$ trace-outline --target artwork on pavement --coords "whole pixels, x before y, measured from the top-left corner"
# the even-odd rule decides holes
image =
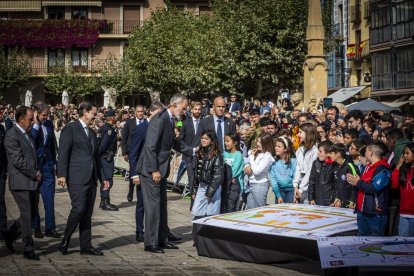
[[[398,237],[332,237],[330,238],[319,238],[318,243],[319,252],[322,269],[341,267],[362,266],[414,266],[414,238]]]
[[[357,230],[356,217],[352,210],[321,206],[309,205],[287,204],[275,204],[245,211],[218,215],[198,220],[193,222],[207,225],[244,231],[268,234],[292,237],[297,237],[316,240],[320,237],[324,237],[343,232]]]

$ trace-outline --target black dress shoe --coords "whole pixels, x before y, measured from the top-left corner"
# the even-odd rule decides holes
[[[136,234],[136,241],[139,242],[144,242],[144,233],[140,233]]]
[[[115,205],[111,204],[110,205],[109,199],[105,199],[102,207],[102,210],[109,211],[118,211],[118,209]]]
[[[45,230],[45,236],[48,237],[58,238],[62,237],[62,233],[59,233],[55,230]]]
[[[177,242],[182,240],[182,238],[174,236],[171,232],[169,233],[168,234],[167,238],[169,242]]]
[[[44,238],[44,236],[41,231],[42,230],[39,229],[35,230],[35,236],[34,234],[35,237],[40,239]]]
[[[164,250],[163,250],[160,248],[156,246],[145,246],[145,249],[144,250],[148,252],[155,253],[165,253]]]
[[[64,255],[67,255],[68,251],[69,244],[69,240],[67,240],[63,239],[61,243],[59,248],[60,252]]]
[[[12,253],[15,253],[15,250],[13,244],[14,240],[13,239],[8,232],[3,232],[2,234],[4,239],[6,248]]]
[[[81,249],[80,254],[85,255],[104,256],[103,252],[99,251],[96,249],[92,247],[91,248],[85,249]]]
[[[40,260],[40,258],[36,255],[34,251],[30,251],[28,252],[24,252],[23,255],[24,258],[32,260]]]
[[[129,192],[127,196],[127,198],[128,202],[132,202],[133,198],[133,192]]]
[[[168,249],[166,250],[173,249],[180,249],[177,246],[169,242],[168,242],[164,244],[159,244],[159,248],[164,249]]]

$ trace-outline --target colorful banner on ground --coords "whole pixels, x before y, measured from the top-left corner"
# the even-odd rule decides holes
[[[224,228],[257,233],[308,239],[316,240],[321,237],[325,237],[339,233],[357,230],[356,216],[351,209],[338,208],[310,205],[286,204],[276,204],[253,209],[245,211],[218,215],[197,220],[192,223],[194,223]]]
[[[396,237],[334,237],[330,238],[319,238],[318,245],[322,269],[345,267],[356,267],[367,266],[371,267],[382,266],[414,266],[414,238]]]

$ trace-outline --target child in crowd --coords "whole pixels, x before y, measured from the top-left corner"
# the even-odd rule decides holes
[[[275,149],[274,150],[273,140],[271,135],[267,133],[260,135],[258,139],[256,144],[256,148],[249,152],[249,164],[247,169],[246,167],[247,174],[249,175],[248,182],[248,189],[246,190],[247,196],[246,209],[250,209],[263,206],[266,204],[267,195],[269,187],[269,180],[268,178],[269,170],[274,161]]]
[[[414,171],[414,143],[410,143],[405,147],[403,155],[400,159],[395,170],[393,172],[391,180],[393,189],[400,189],[400,194],[401,198],[400,203],[400,213],[399,232],[399,236],[410,237],[414,237],[414,177],[413,179]]]
[[[329,156],[330,148],[333,145],[331,141],[327,140],[328,141],[321,142],[318,146],[318,155],[317,159],[313,162],[309,179],[308,196],[309,203],[313,205],[319,205],[328,206],[334,204],[337,197],[337,192],[336,187],[334,184],[334,166],[332,161]]]
[[[346,175],[349,174],[355,175],[359,175],[359,171],[357,167],[351,162],[347,160],[346,149],[348,148],[343,144],[333,144],[330,150],[330,156],[332,160],[336,165],[334,171],[334,183],[338,192],[335,201],[334,207],[340,207],[354,209],[355,207],[356,193],[356,189],[351,185],[347,182]]]
[[[240,150],[240,137],[236,134],[229,134],[225,136],[225,144],[226,150],[224,153],[224,160],[225,164],[231,168],[231,177],[227,183],[224,183],[227,189],[223,189],[222,196],[222,213],[226,213],[233,212],[237,210],[240,193],[244,190],[243,181],[243,177],[244,161],[243,156]]]
[[[313,162],[317,158],[318,152],[317,143],[319,136],[316,130],[316,127],[311,123],[305,123],[300,126],[298,135],[301,142],[301,146],[299,148],[296,153],[297,164],[294,178],[293,183],[295,194],[295,203],[302,203],[307,202],[308,197],[307,194],[308,187],[310,174]]]
[[[365,171],[361,177],[348,173],[347,176],[347,181],[358,189],[356,203],[358,231],[358,236],[384,236],[388,216],[389,200],[389,192],[390,176],[389,165],[384,157],[386,153],[387,149],[386,145],[379,141],[377,141],[366,147],[365,156],[370,165],[365,170]]]
[[[362,148],[366,146],[366,141],[363,139],[355,139],[349,147],[349,155],[352,159],[353,163],[357,166],[360,173],[361,175],[364,170],[365,166],[365,165],[362,164],[361,160],[361,156],[362,156],[360,152]]]
[[[296,169],[296,159],[294,156],[292,142],[288,138],[284,137],[280,137],[276,139],[275,148],[276,160],[273,164],[270,171],[270,177],[272,188],[276,198],[276,203],[294,203],[294,195],[293,180]]]
[[[343,131],[343,143],[346,145],[347,149],[348,151],[348,149],[353,142],[357,139],[358,139],[359,135],[358,130],[354,129],[347,129]]]
[[[202,133],[200,141],[200,149],[196,156],[194,165],[195,173],[195,180],[198,185],[192,185],[194,186],[199,186],[195,196],[192,212],[194,219],[202,218],[208,216],[219,214],[221,205],[221,185],[223,181],[223,176],[224,166],[223,155],[221,154],[216,134],[214,130],[207,130]],[[191,194],[195,194],[194,190]]]

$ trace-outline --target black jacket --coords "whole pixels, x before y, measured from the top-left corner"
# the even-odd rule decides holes
[[[334,183],[334,164],[330,163],[322,162],[317,159],[313,163],[309,180],[308,195],[308,200],[310,201],[314,200],[317,205],[321,205],[326,206],[332,204],[337,196],[337,191],[336,187]]]
[[[197,165],[199,157],[195,158],[193,165],[195,172],[195,178],[198,187],[198,183],[204,183],[209,185],[206,192],[206,197],[212,198],[218,188],[222,185],[224,178],[224,163],[223,156],[220,154],[213,156],[213,158],[209,160],[207,156],[203,157],[200,173],[197,173]],[[191,192],[194,193],[194,191]]]
[[[346,177],[347,174],[353,174],[353,169],[352,171],[351,165],[354,169],[356,174],[359,175],[359,171],[358,167],[351,162],[345,161],[341,167],[338,163],[335,167],[334,172],[334,176],[336,188],[338,192],[338,197],[342,203],[342,207],[348,207],[350,202],[356,203],[356,198],[357,190],[352,185],[347,182]]]

